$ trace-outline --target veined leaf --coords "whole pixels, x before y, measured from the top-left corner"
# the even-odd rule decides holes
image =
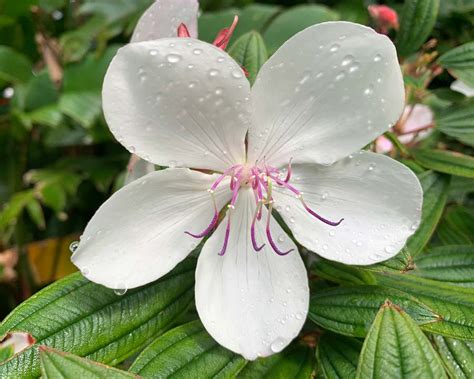
[[[442,241],[444,245],[471,244],[474,242],[474,214],[468,208],[461,206],[453,206],[448,208],[436,231],[438,238]]]
[[[10,345],[6,346],[0,347],[0,363],[1,363],[9,358],[14,355],[14,349],[12,345]],[[1,266],[0,268],[1,270]],[[1,271],[0,273],[1,275]]]
[[[39,348],[40,354],[42,379],[68,379],[77,378],[100,379],[108,378],[119,379],[124,379],[137,378],[136,376],[128,372],[109,367],[99,363],[67,353],[62,352],[42,346]]]
[[[401,15],[400,28],[397,34],[396,43],[398,53],[403,56],[407,56],[416,51],[426,40],[430,34],[435,24],[438,13],[440,0],[406,0]]]
[[[422,216],[420,225],[417,230],[407,241],[405,246],[398,255],[391,259],[376,265],[368,266],[368,270],[383,271],[387,269],[398,271],[404,271],[410,268],[412,259],[420,253],[429,241],[432,236],[441,217],[446,203],[449,187],[450,177],[443,175],[428,171],[418,175],[423,189],[423,195]]]
[[[243,67],[247,70],[250,83],[253,84],[255,80],[260,67],[264,64],[268,57],[264,41],[259,33],[254,31],[251,31],[237,39],[236,41],[229,50],[229,54]]]
[[[176,378],[184,378],[193,377],[202,378],[219,377],[223,378],[234,377],[245,366],[246,362],[244,358],[220,346],[206,331],[200,321],[192,321],[169,331],[152,342],[137,358],[129,370],[143,377]]]
[[[348,287],[332,288],[315,293],[311,298],[309,312],[309,318],[323,327],[336,333],[357,337],[364,337],[367,333],[372,322],[376,315],[378,310],[385,300],[389,299],[407,312],[418,324],[422,325],[432,323],[439,320],[439,316],[427,306],[419,301],[413,296],[393,288],[386,288],[378,286],[354,286]]]
[[[238,25],[234,33],[235,39],[251,31],[256,31],[260,33],[266,28],[271,21],[280,11],[281,7],[277,5],[254,3],[256,4],[250,4],[242,9],[240,14],[239,21]]]
[[[457,139],[461,142],[474,147],[474,102],[471,101],[466,104],[445,109],[435,116],[435,121],[436,127],[442,132],[447,135]]]
[[[28,81],[32,76],[32,65],[28,58],[11,48],[7,46],[0,46],[0,79],[7,82],[20,83],[24,83]]]
[[[273,54],[281,45],[291,37],[300,31],[312,25],[327,21],[335,21],[339,19],[339,15],[326,6],[320,5],[298,5],[287,10],[278,15],[271,23],[263,34],[264,39],[267,45],[269,54]]]
[[[474,42],[469,42],[451,50],[444,54],[438,59],[438,63],[443,67],[449,70],[454,77],[458,78],[471,87],[474,87]]]
[[[433,336],[433,340],[435,347],[439,354],[448,372],[452,378],[461,379],[472,379],[474,370],[474,342],[457,340],[436,335],[438,336]]]
[[[427,253],[421,255],[415,259],[415,270],[408,272],[413,275],[467,287],[474,287],[474,245],[456,245],[454,246],[443,246],[430,249]]]
[[[381,378],[401,378],[414,377],[438,379],[447,378],[440,359],[427,338],[412,319],[401,309],[387,300],[381,308],[364,342],[359,361],[356,378],[360,379]]]
[[[354,378],[356,374],[357,366],[362,343],[360,340],[354,338],[346,337],[330,333],[325,333],[318,342],[317,353],[318,366],[326,379],[339,379]]]
[[[112,290],[91,282],[78,273],[69,276],[47,287],[27,300],[15,309],[0,326],[0,338],[10,332],[21,331],[30,333],[37,341],[34,345],[18,354],[0,366],[0,377],[5,379],[10,378],[34,378],[40,375],[38,346],[43,345],[69,352],[104,363],[114,365],[141,350],[150,340],[169,328],[180,314],[185,311],[192,301],[193,294],[195,259],[188,259],[180,264],[169,274],[163,278],[146,286],[128,291],[124,296],[118,296]]]
[[[416,161],[423,166],[430,169],[444,173],[465,177],[474,178],[474,157],[468,156],[458,152],[442,150],[431,150],[426,149],[422,150],[412,150],[412,153]]]
[[[256,378],[275,379],[306,379],[312,377],[314,362],[314,351],[306,346],[293,344],[280,353],[272,355],[268,357],[249,362],[236,378],[241,379],[252,379]]]
[[[87,128],[91,127],[93,123],[101,114],[101,98],[99,93],[91,92],[70,92],[62,95],[59,101],[59,109],[66,115],[70,117],[84,127]]]
[[[453,338],[457,338],[465,340],[474,340],[474,301],[474,290],[471,288],[465,288],[444,283],[411,275],[390,273],[390,274],[377,273],[376,276],[378,285],[388,287],[402,291],[415,297],[439,316],[439,321],[420,325],[423,330]]]

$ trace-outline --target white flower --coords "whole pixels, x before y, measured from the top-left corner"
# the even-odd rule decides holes
[[[191,235],[202,236],[217,229],[205,243],[199,256],[196,274],[196,304],[199,315],[208,332],[222,345],[248,359],[253,359],[280,351],[298,334],[306,318],[309,299],[308,281],[305,267],[294,243],[272,216],[270,209],[278,211],[300,244],[326,258],[348,264],[368,265],[393,257],[418,226],[423,192],[416,176],[403,165],[385,156],[358,151],[391,126],[402,113],[404,102],[403,82],[394,46],[388,38],[360,25],[346,22],[329,22],[310,27],[291,38],[264,64],[252,89],[238,64],[224,51],[204,42],[187,38],[170,38],[131,44],[119,50],[108,69],[103,88],[104,113],[112,133],[130,151],[151,162],[171,168],[148,174],[121,189],[102,205],[87,226],[72,260],[90,280],[112,288],[133,288],[160,278],[187,256],[200,240]],[[227,204],[226,216],[218,226],[217,213]]]

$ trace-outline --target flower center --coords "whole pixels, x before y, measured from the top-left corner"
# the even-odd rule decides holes
[[[256,207],[251,226],[251,239],[254,250],[258,252],[265,246],[265,243],[259,246],[256,239],[255,232],[256,223],[262,220],[262,207],[266,205],[268,209],[266,223],[266,235],[268,242],[276,254],[284,256],[294,250],[282,251],[276,244],[271,233],[270,225],[271,215],[275,201],[272,195],[273,187],[275,185],[293,193],[307,212],[320,221],[331,226],[337,226],[345,219],[341,218],[338,222],[331,221],[323,217],[310,208],[303,199],[303,193],[296,188],[290,183],[292,175],[291,160],[290,158],[286,175],[276,168],[266,164],[250,166],[239,164],[230,167],[222,173],[208,190],[211,196],[214,209],[214,215],[208,227],[200,233],[196,234],[186,231],[185,233],[195,238],[202,238],[208,235],[217,227],[219,216],[219,212],[214,194],[216,189],[220,186],[226,177],[230,177],[229,189],[232,193],[231,199],[228,205],[227,222],[223,245],[219,255],[223,256],[226,251],[230,234],[231,219],[240,188],[245,187],[251,187],[255,197]]]

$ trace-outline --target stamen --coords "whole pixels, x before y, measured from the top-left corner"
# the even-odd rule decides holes
[[[209,234],[216,226],[217,224],[219,214],[215,198],[214,192],[213,190],[209,190],[213,204],[214,208],[214,215],[210,223],[206,229],[200,233],[196,234],[186,231],[184,232],[187,234],[195,238],[202,238]]]
[[[189,38],[191,37],[189,31],[187,27],[184,23],[182,23],[178,26],[177,33],[178,37],[183,38]]]
[[[228,213],[228,218],[227,223],[224,240],[224,243],[222,247],[220,252],[218,254],[219,256],[223,256],[225,253],[227,248],[228,242],[230,235],[231,216],[232,209],[233,208],[229,208]]]
[[[259,213],[261,218],[262,201],[259,201],[256,209],[254,215],[251,227],[251,239],[254,250],[258,252],[259,251],[266,245],[264,244],[263,244],[259,247],[256,241],[255,232],[255,225],[258,218]]]
[[[290,158],[288,165],[287,175],[284,181],[286,183],[288,183],[291,178],[292,171],[291,164],[293,158]]]
[[[235,165],[224,171],[213,184],[210,189],[210,190],[214,191],[219,185],[226,176],[227,176],[237,168],[242,166],[239,164],[237,165]]]
[[[237,24],[239,19],[237,15],[236,15],[230,27],[229,28],[225,28],[220,31],[217,36],[213,43],[215,46],[223,50],[225,50],[226,49],[228,44]]]
[[[269,204],[268,210],[266,228],[266,232],[267,238],[272,248],[275,252],[277,254],[281,256],[287,255],[288,254],[292,251],[295,249],[291,249],[285,252],[280,250],[277,246],[273,240],[271,233],[270,227],[270,223],[272,210],[272,203]]]
[[[319,220],[331,226],[338,226],[344,219],[345,218],[341,218],[339,221],[335,222],[329,220],[321,216],[311,209],[305,202],[301,194],[298,198],[300,198],[299,199],[306,211],[308,211],[308,212]]]

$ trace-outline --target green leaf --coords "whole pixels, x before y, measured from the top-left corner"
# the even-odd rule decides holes
[[[252,379],[256,378],[277,379],[307,379],[312,377],[314,362],[314,351],[306,346],[294,344],[279,353],[265,358],[260,358],[254,361],[249,362],[236,378],[241,379]]]
[[[437,229],[437,236],[445,245],[472,244],[474,241],[474,235],[472,231],[474,230],[474,216],[472,211],[465,207],[461,206],[452,206],[446,211],[442,220]]]
[[[67,196],[65,190],[61,184],[53,182],[54,183],[49,183],[41,188],[41,198],[44,204],[48,206],[53,209],[56,213],[60,213],[65,209],[67,202]]]
[[[28,58],[7,46],[0,46],[0,79],[7,82],[18,83],[24,83],[28,81],[32,76],[32,65]]]
[[[19,85],[15,88],[16,90],[14,100],[14,104],[27,113],[55,103],[58,98],[58,92],[54,84],[50,78],[48,72],[43,71],[30,79],[27,83]]]
[[[397,34],[396,43],[398,53],[402,56],[407,56],[419,49],[429,36],[435,24],[438,13],[440,0],[406,0],[401,15],[400,28]]]
[[[35,110],[25,115],[27,117],[34,123],[48,126],[55,127],[59,126],[63,120],[63,116],[58,107],[57,104],[52,104]]]
[[[427,338],[412,319],[401,309],[387,300],[381,308],[364,342],[359,361],[356,378],[360,379],[381,378],[401,378],[414,377],[439,379],[447,377],[440,359]]]
[[[453,338],[457,338],[465,340],[474,340],[474,301],[474,289],[455,286],[440,282],[411,275],[390,273],[390,274],[376,274],[377,284],[383,286],[399,290],[416,297],[422,303],[439,316],[438,321],[421,325],[423,330]]]
[[[458,152],[441,150],[422,149],[424,150],[413,150],[411,151],[416,161],[423,166],[430,169],[444,173],[465,177],[474,178],[474,157],[469,156]]]
[[[439,320],[439,316],[424,304],[419,301],[413,296],[396,289],[386,288],[379,286],[354,286],[348,287],[332,288],[315,293],[311,298],[309,310],[309,318],[324,328],[339,334],[357,337],[364,337],[376,315],[378,310],[385,300],[389,299],[394,303],[403,308],[407,312],[421,325],[434,322]]]
[[[21,331],[30,333],[37,341],[34,345],[18,354],[0,366],[0,377],[5,379],[12,378],[34,378],[40,374],[38,346],[43,345],[69,352],[108,364],[115,365],[130,356],[138,352],[154,338],[168,329],[193,301],[195,259],[187,259],[176,267],[172,272],[161,279],[144,287],[128,291],[124,296],[118,296],[112,290],[91,282],[78,273],[69,276],[45,288],[17,307],[4,321],[0,327],[0,338],[10,332]]]
[[[448,176],[427,171],[418,176],[423,189],[423,195],[422,216],[420,225],[417,230],[407,241],[406,245],[398,255],[391,259],[382,263],[367,267],[370,269],[379,271],[388,269],[398,271],[404,271],[410,269],[412,259],[419,254],[430,240],[443,213],[447,198],[450,180]]]
[[[454,138],[467,145],[474,146],[474,102],[472,101],[465,104],[447,108],[444,109],[437,114],[435,118],[435,124],[438,129],[445,134]]]
[[[112,378],[116,379],[127,378],[136,378],[136,376],[130,373],[110,367],[101,364],[88,359],[82,358],[72,354],[58,351],[44,346],[39,347],[40,354],[42,379],[65,379],[80,378],[97,379]]]
[[[300,5],[291,8],[288,10],[278,15],[268,27],[263,35],[265,41],[270,55],[274,53],[283,43],[298,32],[312,25],[328,21],[334,21],[339,19],[339,15],[326,6],[320,5]]]
[[[233,44],[229,50],[229,54],[243,67],[248,71],[248,78],[252,86],[259,70],[268,58],[267,52],[264,41],[258,32],[252,31],[242,36]]]
[[[376,284],[376,280],[373,274],[365,268],[360,268],[356,266],[347,265],[337,262],[330,261],[325,259],[321,259],[316,262],[312,268],[312,272],[319,277],[331,281],[344,285]]]
[[[0,231],[15,222],[28,203],[34,199],[34,190],[26,190],[24,191],[15,193],[9,201],[4,206],[0,213]]]
[[[26,208],[30,217],[39,229],[44,229],[45,227],[45,221],[43,211],[39,201],[37,199],[33,198],[27,203]]]
[[[474,287],[474,245],[460,245],[456,246],[442,246],[430,249],[428,252],[418,257],[415,261],[415,270],[408,272],[412,275],[467,287]]]
[[[443,67],[449,70],[454,77],[458,78],[471,87],[474,87],[474,42],[469,42],[451,50],[444,54],[438,59],[438,63]]]
[[[448,372],[452,378],[461,379],[472,379],[474,370],[474,342],[464,341],[444,337],[437,335],[439,336],[433,336],[433,340],[435,348],[438,352]]]
[[[235,30],[233,38],[237,38],[251,31],[256,31],[261,33],[271,21],[278,13],[281,9],[281,7],[276,5],[264,4],[251,4],[243,8],[240,14],[239,22]]]
[[[94,122],[100,115],[102,111],[101,104],[101,98],[100,93],[92,92],[71,92],[69,93],[64,93],[60,98],[59,103],[59,107],[62,112],[86,128],[91,127]]]
[[[159,337],[142,352],[131,366],[130,371],[138,374],[143,377],[178,378],[187,378],[191,376],[199,378],[219,377],[224,378],[234,377],[247,362],[242,357],[220,346],[206,331],[200,321],[193,321],[171,330]]]
[[[318,344],[317,351],[317,355],[318,365],[325,378],[330,379],[339,379],[354,378],[356,374],[357,366],[362,343],[360,340],[354,338],[346,337],[330,333],[324,333]]]
[[[14,355],[14,350],[13,345],[6,345],[8,346],[0,347],[0,363],[1,363],[9,358]],[[0,273],[1,275],[1,271]]]

